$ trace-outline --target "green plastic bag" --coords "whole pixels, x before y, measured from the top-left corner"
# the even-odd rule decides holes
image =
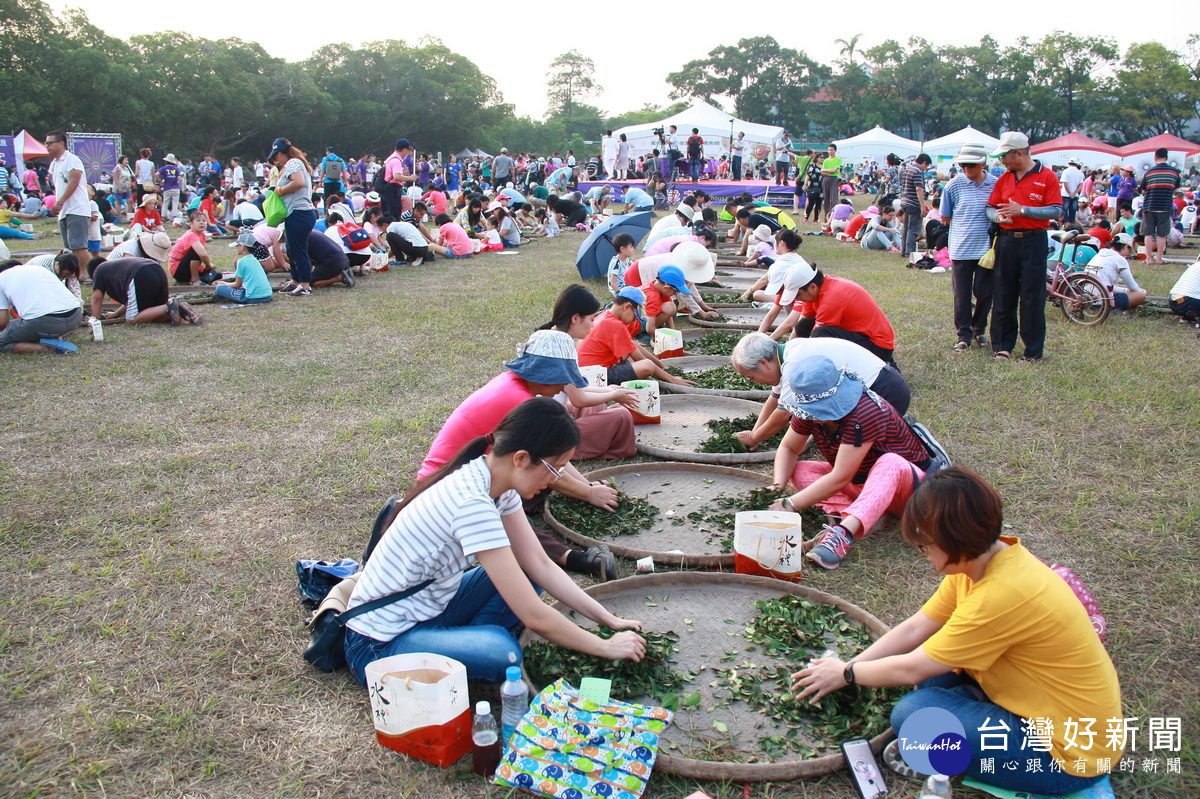
[[[277,226],[283,222],[287,214],[287,210],[282,200],[277,193],[273,191],[269,191],[263,203],[263,212],[267,224],[273,227]]]

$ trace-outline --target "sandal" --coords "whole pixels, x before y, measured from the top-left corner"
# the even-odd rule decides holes
[[[970,346],[969,342],[959,341],[953,346],[953,351],[957,353],[962,353],[967,351]]]
[[[994,359],[998,361],[1011,361],[1011,353],[1007,351],[997,351],[994,355]]]
[[[981,348],[985,347],[989,343],[987,337],[982,334],[978,334],[974,336],[974,340],[975,344]]]

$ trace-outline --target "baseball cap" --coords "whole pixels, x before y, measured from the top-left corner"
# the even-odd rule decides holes
[[[267,160],[271,161],[275,155],[280,153],[287,154],[290,147],[290,142],[284,138],[276,138],[272,144],[272,149]]]
[[[1119,233],[1112,238],[1112,243],[1128,246],[1132,246],[1134,242],[1132,237],[1127,233]]]
[[[780,296],[779,302],[780,306],[786,306],[794,302],[799,290],[810,284],[815,276],[815,270],[805,261],[801,258],[798,263],[791,267],[784,277],[783,286],[783,292]]]
[[[689,221],[693,219],[694,215],[693,209],[689,206],[681,204],[675,209],[675,212],[683,216]]]
[[[639,306],[645,305],[645,294],[640,288],[632,286],[627,286],[616,293],[616,296],[625,298],[632,301]]]
[[[689,296],[691,293],[687,286],[682,270],[678,267],[671,265],[660,268],[657,279],[666,284],[671,286],[681,293]]]
[[[1027,149],[1030,146],[1028,137],[1022,133],[1014,131],[1008,131],[1003,134],[999,144],[995,150],[990,154],[994,157],[998,157],[1010,151],[1015,150]]]
[[[1135,170],[1134,166],[1130,164],[1125,164],[1120,166],[1120,171],[1134,172]]]
[[[396,141],[395,148],[397,150],[412,149],[410,142],[405,138],[401,138]]]

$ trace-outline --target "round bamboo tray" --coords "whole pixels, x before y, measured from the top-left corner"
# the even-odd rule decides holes
[[[766,387],[754,390],[714,389],[684,386],[659,380],[660,390],[669,393],[725,396],[749,400],[764,401],[770,397],[770,389]],[[687,373],[699,372],[731,365],[730,358],[723,356],[698,355],[672,358],[665,361],[668,366],[676,367]]]
[[[640,453],[668,460],[715,464],[763,463],[774,461],[774,449],[742,453],[696,453],[695,448],[713,435],[705,423],[710,420],[725,417],[736,417],[761,413],[762,403],[749,400],[714,395],[668,394],[660,396],[661,424],[644,424],[636,426],[637,448]]]

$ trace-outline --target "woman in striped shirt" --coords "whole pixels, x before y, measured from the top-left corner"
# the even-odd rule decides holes
[[[595,656],[638,661],[645,653],[645,642],[634,630],[640,629],[640,622],[618,618],[581,590],[546,554],[522,511],[522,501],[546,489],[561,477],[580,439],[575,422],[561,404],[547,397],[534,397],[510,411],[491,434],[471,440],[449,461],[420,483],[400,506],[396,517],[367,562],[348,608],[428,582],[418,593],[350,620],[344,648],[351,673],[364,685],[366,664],[398,653],[431,652],[462,661],[471,679],[500,682],[508,666],[519,665],[523,655],[516,635],[521,625],[556,644]],[[543,589],[583,616],[619,632],[605,640],[580,627],[541,601],[538,595]]]

